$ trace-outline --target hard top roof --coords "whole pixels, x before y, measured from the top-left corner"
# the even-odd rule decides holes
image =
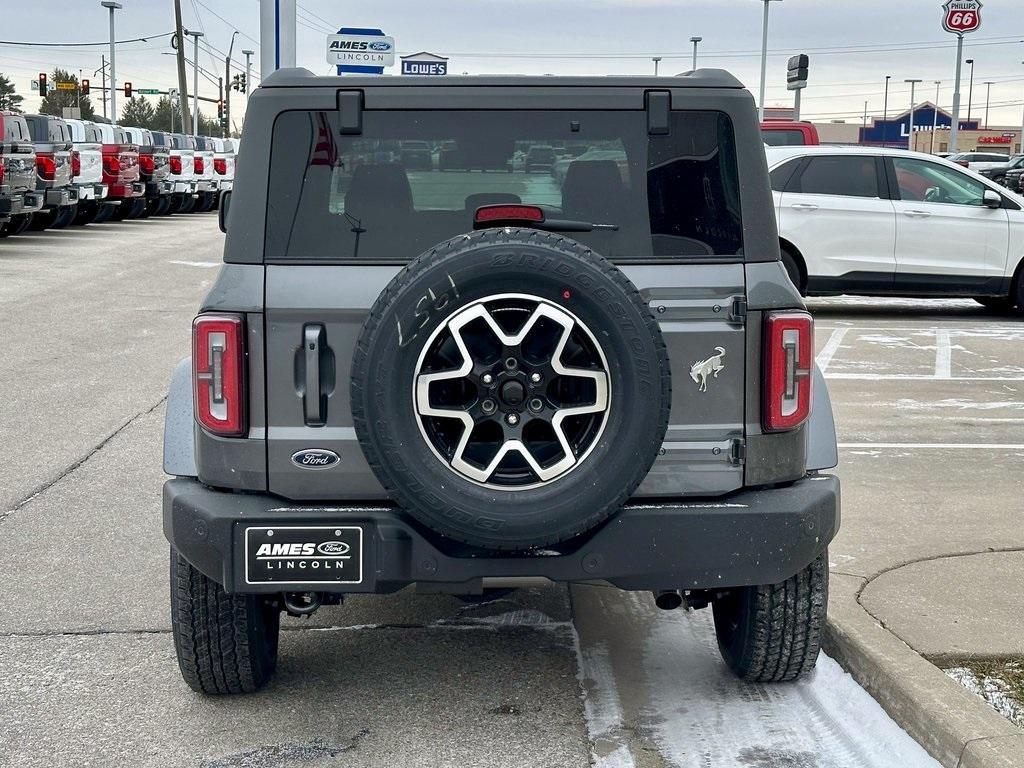
[[[262,81],[261,87],[291,87],[378,88],[412,86],[457,87],[634,87],[644,89],[694,88],[719,88],[742,89],[743,85],[729,72],[719,69],[700,69],[671,77],[637,76],[571,76],[503,75],[454,76],[425,77],[421,76],[338,76],[334,75],[318,76],[303,67],[277,70]]]

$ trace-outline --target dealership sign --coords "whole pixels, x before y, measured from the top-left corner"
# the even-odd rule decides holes
[[[339,74],[346,72],[381,74],[385,67],[393,66],[395,58],[395,43],[392,37],[384,35],[380,29],[340,28],[337,34],[327,36],[326,59],[329,64],[337,65]]]
[[[448,58],[425,52],[421,52],[401,57],[401,75],[416,75],[439,76],[447,75]]]
[[[982,6],[981,0],[947,0],[943,7],[945,14],[943,20],[943,27],[948,32],[962,35],[962,34],[975,31],[980,27],[981,21],[980,13]]]

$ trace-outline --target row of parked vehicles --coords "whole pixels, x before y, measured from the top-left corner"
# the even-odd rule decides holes
[[[30,229],[39,230],[100,222],[113,218],[126,219],[213,210],[217,205],[219,191],[232,189],[237,141],[156,131],[46,115],[25,115],[0,111],[0,238]]]

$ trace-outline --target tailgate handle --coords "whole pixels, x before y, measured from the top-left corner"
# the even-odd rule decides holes
[[[309,324],[303,328],[304,388],[303,394],[305,423],[310,426],[322,426],[326,420],[326,394],[321,386],[322,372],[321,370],[326,351],[326,335],[324,326],[320,324]]]

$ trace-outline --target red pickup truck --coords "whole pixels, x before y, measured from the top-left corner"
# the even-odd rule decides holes
[[[763,121],[761,125],[761,134],[764,143],[771,146],[820,145],[819,137],[815,127],[812,123],[806,122],[780,121]]]

